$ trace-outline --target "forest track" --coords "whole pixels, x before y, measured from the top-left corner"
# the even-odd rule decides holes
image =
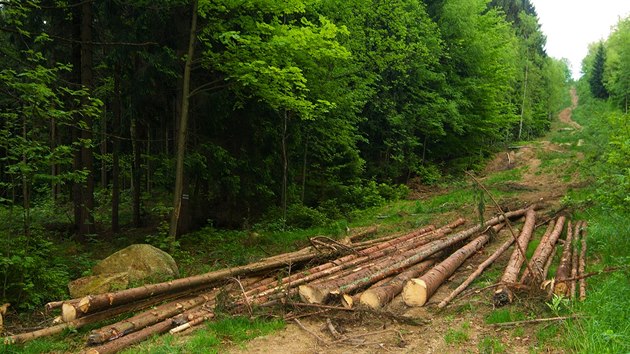
[[[255,338],[241,347],[227,347],[226,351],[233,354],[252,353],[325,353],[329,354],[394,352],[399,353],[461,353],[480,352],[482,344],[489,343],[502,347],[508,353],[526,353],[543,349],[543,343],[537,339],[537,326],[526,327],[521,330],[499,330],[485,323],[486,317],[494,311],[492,304],[492,291],[486,291],[463,298],[461,294],[443,312],[437,309],[437,303],[465,279],[470,272],[509,237],[508,232],[502,232],[495,241],[465,262],[453,276],[438,290],[426,307],[407,308],[399,295],[384,309],[400,318],[419,319],[427,322],[423,325],[411,325],[392,320],[392,316],[360,313],[333,313],[302,319],[301,324],[312,333],[306,331],[295,323],[289,322],[286,328],[267,336]],[[506,182],[505,187],[518,192],[508,201],[509,205],[526,205],[534,202],[541,203],[549,210],[557,210],[568,189],[580,179],[578,172],[566,173],[575,161],[572,157],[580,159],[582,154],[572,155],[565,145],[553,143],[549,138],[552,133],[571,134],[570,130],[578,130],[583,128],[571,119],[571,113],[578,103],[578,97],[572,88],[572,106],[564,109],[552,125],[552,132],[547,136],[523,146],[499,153],[488,164],[484,171],[482,180],[489,180],[508,170],[517,170],[521,172],[520,178]],[[332,342],[326,323],[328,318],[348,336],[367,335],[353,345],[330,344],[326,346],[316,340],[313,333]],[[525,308],[532,312],[545,312],[546,306],[540,298],[519,298],[509,311],[520,311]],[[485,272],[491,274],[504,268],[510,255],[504,254]],[[545,353],[565,352],[560,348],[551,348],[544,344]],[[497,280],[488,276],[487,284],[491,284]],[[495,206],[487,205],[485,210],[490,211]],[[558,165],[558,160],[566,163]],[[575,141],[568,144],[579,144]]]

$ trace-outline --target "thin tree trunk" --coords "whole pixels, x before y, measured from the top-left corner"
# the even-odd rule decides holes
[[[522,134],[525,107],[526,95],[527,91],[528,79],[529,63],[526,57],[526,62],[524,78],[523,91],[521,110],[520,119],[519,125],[518,140],[521,140]]]
[[[175,325],[174,320],[169,318],[169,319],[159,322],[151,326],[130,334],[97,347],[87,350],[86,354],[105,354],[116,353],[130,346],[141,342],[151,336],[164,333],[170,330]]]
[[[586,242],[587,232],[586,228],[587,224],[584,220],[581,225],[581,249],[579,261],[579,275],[582,276],[585,274],[586,262],[586,254],[587,246]],[[586,278],[580,278],[579,283],[579,297],[580,301],[584,301],[586,298]]]
[[[133,163],[131,167],[132,171],[132,218],[134,227],[139,228],[141,225],[141,202],[140,198],[141,192],[141,175],[140,148],[138,138],[138,121],[134,114],[132,118],[130,126],[130,133],[132,140]]]
[[[184,162],[186,146],[186,137],[189,113],[190,89],[191,72],[196,40],[197,20],[197,0],[193,0],[192,7],[191,24],[189,36],[188,50],[185,63],[182,88],[181,107],[181,116],[179,122],[179,127],[177,136],[176,167],[176,178],[173,199],[173,210],[170,223],[169,236],[173,245],[177,235],[180,216],[183,190],[184,174]]]
[[[288,111],[284,108],[283,115],[283,124],[281,144],[282,154],[282,180],[281,203],[283,215],[283,219],[286,223],[287,211],[287,206],[288,172],[288,159],[287,142],[288,120]]]
[[[574,300],[576,296],[577,281],[575,278],[577,277],[578,273],[579,251],[578,246],[580,235],[580,230],[581,222],[577,222],[574,229],[572,259],[571,278],[573,278],[570,283],[569,297]]]
[[[461,264],[473,254],[482,248],[490,239],[490,233],[485,233],[462,247],[421,277],[416,279],[411,279],[405,283],[402,295],[404,302],[409,306],[423,306],[439,287],[443,283],[458,269]]]
[[[122,103],[120,86],[121,80],[121,69],[120,64],[116,64],[114,71],[114,93],[113,106],[114,120],[112,129],[113,133],[112,170],[112,189],[111,222],[112,232],[117,233],[120,231],[119,216],[120,194],[120,166],[119,159],[121,143],[120,140],[122,117]]]
[[[512,302],[513,296],[511,289],[506,284],[516,283],[518,279],[518,275],[522,266],[526,261],[524,251],[526,251],[534,230],[536,217],[534,209],[530,209],[527,213],[525,223],[517,241],[515,249],[512,254],[500,282],[504,284],[498,288],[495,293],[493,299],[496,306],[501,306]]]
[[[100,134],[101,136],[100,150],[101,160],[101,188],[106,189],[108,184],[107,177],[107,168],[106,161],[105,157],[107,153],[107,113],[106,106],[104,106],[102,114],[100,129],[101,128]]]
[[[51,165],[51,174],[52,178],[51,187],[51,194],[53,205],[55,205],[57,201],[58,197],[59,189],[59,185],[56,180],[58,173],[59,166],[56,162]],[[52,117],[50,129],[51,131],[50,135],[51,141],[51,151],[54,151],[57,147],[57,126],[56,119]]]
[[[309,140],[307,135],[304,147],[303,163],[302,176],[301,200],[304,205],[305,199],[305,190],[306,182],[307,164],[308,146]]]

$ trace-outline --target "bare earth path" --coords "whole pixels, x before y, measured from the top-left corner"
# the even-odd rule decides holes
[[[329,354],[342,353],[478,353],[485,343],[495,343],[509,353],[528,353],[532,352],[561,353],[562,349],[555,349],[539,342],[537,334],[541,327],[532,327],[501,329],[486,324],[485,318],[494,311],[491,301],[492,291],[482,292],[462,299],[460,295],[446,310],[438,311],[436,304],[465,279],[467,275],[510,235],[504,232],[485,249],[472,257],[437,292],[427,306],[420,308],[405,307],[399,296],[385,310],[401,318],[422,319],[426,324],[414,325],[402,323],[384,315],[334,312],[300,320],[310,333],[291,321],[283,331],[252,340],[241,347],[227,346],[226,351],[230,353],[325,353]],[[541,202],[549,209],[557,209],[568,188],[579,181],[578,172],[567,173],[568,166],[555,166],[553,158],[566,157],[570,153],[563,144],[556,144],[546,140],[538,140],[496,155],[484,171],[482,180],[489,181],[492,177],[509,170],[518,170],[520,178],[506,182],[505,186],[516,191],[514,198],[505,203],[522,205],[534,202]],[[552,126],[553,132],[571,137],[571,131],[580,130],[581,126],[571,119],[571,113],[578,103],[578,97],[572,88],[572,106],[563,110]],[[327,318],[331,320],[335,327],[349,336],[370,334],[357,340],[351,345],[329,344],[318,342],[313,333],[329,343],[335,341],[326,325]],[[510,309],[534,314],[544,312],[547,307],[541,299],[521,299]],[[507,262],[509,255],[505,254],[487,272],[500,272]],[[474,206],[470,206],[469,215],[463,215],[474,221]],[[486,285],[496,282],[495,277],[486,280]],[[486,206],[489,213],[494,211],[492,206]],[[568,144],[578,144],[576,140]],[[575,158],[582,158],[577,153]]]

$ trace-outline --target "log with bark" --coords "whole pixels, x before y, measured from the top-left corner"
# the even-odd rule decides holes
[[[408,280],[419,276],[425,272],[437,261],[437,257],[429,259],[412,266],[403,272],[397,275],[383,285],[371,287],[362,293],[360,297],[360,303],[368,307],[375,309],[381,308],[393,300],[402,290],[405,284]]]
[[[583,276],[585,274],[586,262],[586,254],[587,246],[586,242],[587,232],[587,224],[584,220],[581,225],[581,249],[579,261],[579,276]],[[585,278],[579,278],[579,297],[580,301],[584,301],[586,298],[586,287]]]
[[[547,279],[547,276],[551,265],[555,257],[557,248],[557,244],[556,246],[554,246],[549,257],[548,258],[546,263],[545,264],[542,276],[542,279]]]
[[[493,299],[495,306],[502,306],[513,301],[513,296],[512,290],[509,288],[508,284],[516,283],[518,279],[518,275],[523,264],[527,261],[523,252],[526,250],[534,230],[536,217],[534,209],[528,209],[524,225],[506,268],[500,281],[501,285],[497,289],[494,294]]]
[[[156,307],[148,311],[140,313],[129,318],[91,332],[87,341],[88,345],[96,345],[104,343],[113,339],[121,337],[179,314],[212,301],[213,302],[218,290],[213,291],[186,299],[170,302]]]
[[[555,284],[553,289],[553,293],[559,296],[568,296],[569,289],[569,285],[566,283],[565,279],[570,277],[571,271],[571,265],[572,257],[571,253],[572,249],[573,229],[572,224],[569,220],[568,225],[566,238],[563,247],[563,251],[555,277]]]
[[[107,343],[89,349],[83,352],[87,354],[105,354],[116,353],[130,346],[141,342],[151,336],[165,333],[175,326],[175,323],[172,317],[164,320],[138,331],[123,337],[118,338]]]
[[[469,286],[478,276],[498,258],[514,243],[514,238],[509,236],[509,239],[500,246],[494,253],[478,266],[474,272],[469,275],[469,277],[438,304],[438,308],[443,308],[453,299]],[[505,224],[500,224],[493,227],[493,231],[497,234]]]
[[[404,286],[402,293],[402,297],[406,305],[411,306],[423,306],[435,292],[441,284],[445,282],[466,259],[479,250],[489,241],[491,237],[489,233],[484,233],[455,252],[443,261],[419,278],[414,278],[407,281]]]
[[[576,293],[576,289],[577,281],[575,278],[577,277],[578,273],[579,251],[578,246],[580,234],[580,230],[581,222],[577,222],[574,228],[573,238],[572,261],[571,274],[571,278],[573,278],[569,283],[569,296],[571,299],[575,299]]]
[[[312,287],[300,286],[299,291],[302,298],[307,302],[312,301],[316,303],[320,303],[326,299],[332,294],[339,294],[350,293],[355,290],[372,284],[391,275],[399,273],[407,268],[428,258],[439,251],[465,240],[475,234],[476,234],[505,220],[505,216],[501,215],[484,222],[484,225],[478,225],[441,240],[432,241],[403,260],[379,269],[375,269],[373,273],[357,279],[351,280],[349,283],[338,286],[322,286]],[[517,217],[526,213],[527,209],[521,209],[506,214],[507,218]]]
[[[520,283],[531,285],[534,284],[539,284],[544,280],[543,276],[544,268],[547,262],[547,260],[551,255],[557,241],[562,232],[566,220],[566,216],[560,216],[555,223],[552,219],[549,224],[545,233],[530,260],[531,267],[535,274],[530,274],[529,269],[525,269],[520,281]]]

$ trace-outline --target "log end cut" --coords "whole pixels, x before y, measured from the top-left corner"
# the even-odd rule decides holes
[[[369,307],[373,309],[378,309],[382,307],[382,303],[377,293],[373,292],[374,291],[367,290],[361,295],[360,300],[361,304],[362,304]]]
[[[61,313],[61,317],[63,322],[70,322],[76,319],[77,317],[77,311],[75,307],[71,304],[65,303],[62,306]]]
[[[354,301],[353,296],[352,296],[348,294],[343,294],[341,298],[341,302],[344,308],[351,309],[354,307]]]
[[[315,286],[307,285],[300,285],[299,288],[299,293],[300,297],[304,302],[314,304],[323,304],[328,296],[329,292],[322,290]]]
[[[421,279],[410,279],[405,285],[402,292],[402,296],[403,300],[407,306],[415,306],[417,307],[425,305],[427,301],[427,287],[425,282]]]

